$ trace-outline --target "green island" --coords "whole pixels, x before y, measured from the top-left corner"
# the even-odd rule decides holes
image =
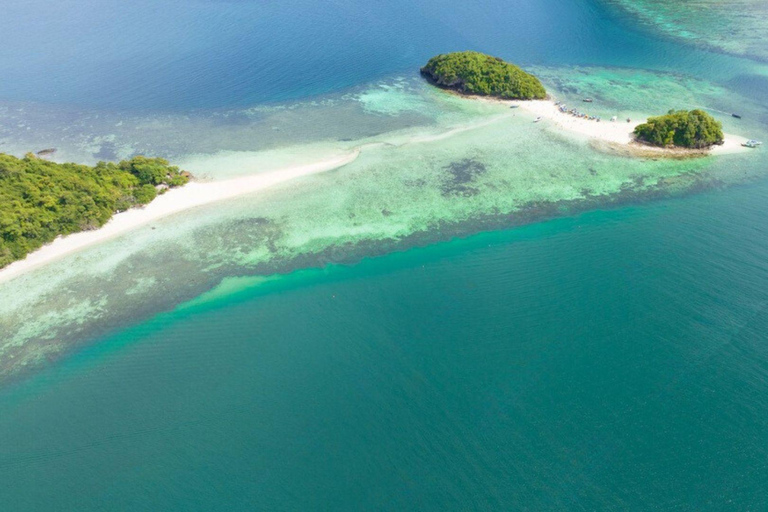
[[[16,260],[22,259],[29,253],[52,241],[58,236],[101,227],[116,213],[151,202],[156,196],[169,188],[181,186],[189,182],[189,174],[170,164],[164,159],[139,156],[118,163],[100,162],[93,167],[72,163],[59,164],[39,158],[31,153],[22,158],[0,153],[0,269]]]
[[[636,127],[634,132],[638,140],[658,147],[676,147],[694,149],[702,149],[717,145],[723,144],[724,136],[721,123],[717,121],[709,114],[701,110],[696,109],[691,111],[681,110],[671,110],[665,115],[649,118],[646,123],[641,124]]]
[[[537,78],[518,67],[499,58],[472,51],[464,51],[438,55],[430,59],[425,66],[421,68],[421,74],[435,85],[456,91],[464,94],[496,97],[504,99],[544,99],[548,93]]]

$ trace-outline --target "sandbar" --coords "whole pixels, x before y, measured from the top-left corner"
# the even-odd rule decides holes
[[[541,122],[544,127],[551,127],[579,134],[605,143],[626,146],[628,150],[641,156],[656,154],[660,156],[667,154],[671,156],[690,155],[724,154],[737,153],[751,150],[742,146],[748,139],[740,136],[724,133],[724,144],[714,146],[710,149],[700,150],[692,150],[681,148],[661,148],[637,142],[633,134],[635,127],[644,122],[645,118],[627,122],[626,118],[613,121],[603,119],[599,121],[586,119],[562,112],[553,100],[529,100],[508,102],[535,117],[541,117]]]
[[[135,208],[116,214],[103,226],[95,230],[81,232],[59,237],[52,242],[29,254],[25,259],[16,261],[0,270],[0,283],[7,281],[29,271],[96,244],[113,238],[167,216],[197,207],[259,191],[301,177],[337,169],[354,161],[359,156],[359,149],[355,151],[332,157],[314,163],[274,169],[242,177],[210,182],[193,181],[182,187],[169,190],[144,207]]]

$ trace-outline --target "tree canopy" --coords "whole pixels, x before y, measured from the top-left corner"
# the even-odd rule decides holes
[[[649,118],[646,123],[637,126],[634,132],[637,138],[650,144],[663,147],[672,146],[687,148],[706,148],[716,144],[722,144],[724,137],[722,130],[722,125],[706,112],[697,109],[689,111],[682,110],[676,111],[670,110],[667,115]]]
[[[472,51],[466,51],[439,55],[431,58],[420,72],[437,85],[456,90],[462,93],[497,97],[507,99],[542,99],[546,97],[546,90],[537,78],[518,67],[499,58]]]
[[[183,185],[189,181],[188,175],[163,159],[140,156],[117,163],[100,162],[94,167],[71,163],[57,164],[29,154],[22,158],[0,153],[0,269],[15,260],[24,258],[28,253],[53,240],[58,236],[99,227],[108,221],[114,213],[151,202],[157,195],[156,185],[171,187]]]

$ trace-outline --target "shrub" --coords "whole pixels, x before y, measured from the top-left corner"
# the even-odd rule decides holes
[[[148,203],[152,201],[157,195],[157,191],[153,185],[149,184],[144,184],[137,188],[134,192],[134,196],[137,204],[143,205]]]
[[[667,115],[649,118],[646,123],[636,126],[634,133],[638,139],[653,145],[663,147],[674,146],[686,148],[706,148],[716,144],[722,144],[724,139],[722,125],[706,112],[697,109],[690,111],[681,110],[677,111],[670,110]]]
[[[518,67],[499,58],[472,51],[465,51],[435,56],[421,69],[421,73],[437,85],[456,90],[463,93],[497,97],[507,99],[542,99],[546,97],[546,90],[537,78]]]
[[[108,221],[115,212],[124,210],[136,204],[145,204],[153,200],[156,195],[155,185],[179,186],[188,182],[188,176],[161,159],[140,156],[117,164],[100,162],[94,167],[70,163],[60,164],[41,159],[29,153],[22,159],[0,153],[0,268],[53,240],[56,236],[99,227]]]

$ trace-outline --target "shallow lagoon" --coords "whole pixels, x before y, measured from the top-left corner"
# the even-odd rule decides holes
[[[269,280],[235,279],[192,304],[110,336],[33,379],[0,393],[0,485],[10,484],[5,503],[19,510],[53,506],[102,511],[105,503],[122,508],[279,509],[298,510],[332,508],[401,510],[416,505],[425,509],[572,508],[760,508],[765,502],[766,365],[764,355],[766,263],[765,236],[753,226],[765,218],[765,184],[587,214],[399,253],[353,265],[301,271]]]
[[[193,508],[216,509],[449,508],[761,508],[765,507],[766,321],[765,153],[679,161],[633,160],[538,124],[504,107],[460,100],[425,87],[414,71],[433,52],[470,48],[485,50],[527,65],[569,104],[594,96],[594,113],[634,117],[668,108],[706,107],[724,120],[726,132],[766,139],[764,64],[677,43],[596,2],[564,0],[487,3],[486,8],[441,2],[318,5],[307,1],[298,20],[281,4],[167,0],[153,5],[162,15],[147,21],[145,3],[122,4],[105,20],[108,4],[12,2],[0,24],[0,56],[10,78],[0,83],[0,149],[16,153],[57,145],[57,158],[87,162],[141,152],[166,155],[211,180],[364,147],[357,162],[335,171],[305,178],[262,194],[179,214],[0,286],[0,439],[0,491],[14,509]],[[58,44],[32,61],[28,51],[42,26]],[[82,31],[68,33],[73,14]],[[736,110],[747,114],[741,122],[727,116]],[[294,81],[297,65],[309,80]],[[9,24],[19,14],[31,24]]]
[[[256,137],[264,149],[257,151],[226,150],[213,153],[197,153],[178,159],[184,167],[209,180],[319,159],[354,148],[363,148],[357,161],[335,171],[298,180],[261,194],[203,208],[162,220],[144,229],[73,256],[1,286],[14,300],[0,304],[0,318],[7,336],[2,348],[4,376],[67,352],[70,346],[169,308],[212,287],[227,275],[271,275],[309,266],[354,262],[367,255],[381,254],[485,230],[509,227],[595,208],[681,193],[715,184],[744,182],[762,176],[760,153],[678,161],[632,159],[610,152],[574,135],[555,131],[508,107],[458,98],[432,89],[418,79],[396,78],[337,95],[238,114],[265,116],[241,128],[224,125],[229,132],[290,134],[299,140],[289,143],[278,137]],[[600,99],[594,109],[601,114],[635,115],[637,109],[651,108],[659,94],[678,98],[678,104],[717,105],[735,102],[722,87],[669,75],[627,70],[595,69],[547,69],[540,73],[566,99],[588,93]],[[341,132],[334,138],[326,131],[310,135],[294,129],[315,116]],[[368,136],[373,125],[384,132]],[[744,129],[728,121],[727,128]]]
[[[741,0],[737,1],[717,0],[684,0],[676,2],[667,2],[663,0],[604,0],[607,4],[616,7],[623,15],[630,16],[641,23],[649,30],[664,36],[678,39],[697,46],[763,61],[768,59],[764,41],[768,8],[765,3],[759,0]]]

